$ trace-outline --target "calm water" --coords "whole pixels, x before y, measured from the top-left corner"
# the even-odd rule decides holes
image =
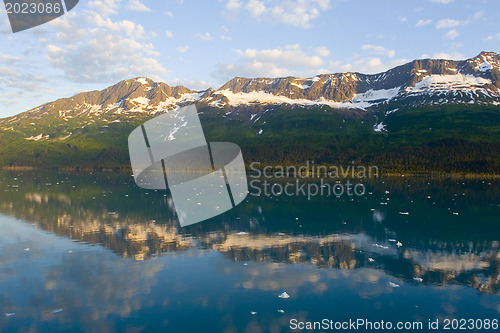
[[[360,197],[322,197],[250,196],[237,208],[211,220],[185,228],[177,226],[167,193],[137,189],[131,177],[109,173],[86,174],[2,172],[0,179],[0,332],[290,332],[290,320],[317,321],[327,318],[339,322],[351,320],[423,322],[423,329],[406,331],[427,332],[428,320],[439,320],[440,332],[445,319],[500,319],[500,180],[472,180],[405,178],[382,179],[365,182],[367,193]],[[291,297],[279,298],[284,291]]]

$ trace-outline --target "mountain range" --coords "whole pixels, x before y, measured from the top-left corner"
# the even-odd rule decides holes
[[[53,101],[12,117],[0,119],[0,166],[65,167],[128,167],[127,138],[132,129],[149,119],[165,112],[174,112],[180,106],[196,103],[208,141],[233,141],[242,147],[246,162],[255,161],[272,164],[295,163],[311,160],[321,163],[376,163],[388,171],[423,172],[494,172],[500,164],[500,53],[482,51],[477,57],[461,61],[434,59],[415,60],[379,74],[341,73],[316,75],[310,78],[285,77],[281,78],[234,78],[216,90],[194,91],[182,86],[173,87],[147,78],[136,78],[122,81],[101,91],[84,92],[71,97]]]

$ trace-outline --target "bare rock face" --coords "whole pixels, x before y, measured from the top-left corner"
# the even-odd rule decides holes
[[[228,114],[233,108],[245,106],[249,118],[254,110],[262,110],[269,105],[286,104],[303,106],[318,105],[326,105],[340,109],[370,109],[389,102],[399,105],[410,105],[476,103],[498,105],[500,101],[500,54],[493,52],[481,52],[477,57],[461,61],[455,61],[440,59],[428,59],[416,60],[381,73],[369,75],[351,72],[345,73],[323,74],[308,78],[289,77],[277,78],[249,78],[235,77],[216,90],[210,88],[200,92],[194,91],[182,86],[172,87],[164,83],[145,78],[136,78],[122,81],[101,91],[92,91],[78,94],[72,97],[60,99],[43,105],[16,116],[0,120],[0,131],[17,131],[34,126],[27,137],[36,140],[41,132],[41,138],[52,137],[56,135],[42,126],[45,123],[53,129],[59,122],[81,127],[95,122],[129,122],[135,119],[141,119],[174,110],[180,106],[193,103],[214,108],[221,108]],[[73,132],[70,127],[57,135],[63,137]]]

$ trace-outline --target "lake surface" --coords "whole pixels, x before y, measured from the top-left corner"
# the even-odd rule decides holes
[[[422,329],[392,330],[409,332],[444,331],[445,319],[478,319],[477,323],[500,318],[500,179],[384,178],[365,181],[366,193],[361,196],[316,196],[312,197],[276,195],[250,195],[236,208],[210,220],[184,228],[179,227],[168,192],[138,189],[130,176],[111,173],[1,172],[0,180],[0,332],[299,332],[290,324],[330,320],[341,323],[359,319],[372,322],[422,322]],[[429,320],[439,323],[439,330],[428,330]],[[358,331],[374,331],[363,326]],[[289,298],[279,298],[285,291]]]

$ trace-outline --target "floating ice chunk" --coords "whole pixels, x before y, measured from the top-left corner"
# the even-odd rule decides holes
[[[56,309],[51,312],[52,314],[56,314],[61,312],[64,310],[60,308],[58,309]]]
[[[424,281],[423,280],[422,278],[418,277],[414,277],[413,280],[420,282]]]
[[[284,313],[284,310],[280,309],[276,311],[280,312],[278,313]]]
[[[409,215],[409,212],[399,212],[400,215]]]
[[[258,313],[253,311],[252,311],[250,312],[252,315],[256,315]]]
[[[453,212],[453,215],[459,215],[459,213],[457,212]]]
[[[387,246],[380,245],[376,243],[374,244],[373,245],[373,246],[385,249],[389,249],[388,248]]]
[[[290,297],[288,293],[287,295],[287,292],[284,292],[277,297],[281,298],[286,299]]]
[[[246,235],[249,233],[245,232],[241,231],[243,232],[239,232],[235,234],[237,235]]]
[[[28,252],[29,250],[30,252],[30,248],[25,248],[24,251]]]
[[[396,245],[397,245],[398,248],[404,245],[402,243],[398,241]]]
[[[389,282],[389,285],[393,288],[399,287],[401,286],[397,284],[392,282]]]
[[[5,317],[11,317],[16,315],[16,313],[5,313]]]
[[[394,239],[388,239],[389,242],[395,242],[398,240]]]
[[[375,260],[374,259],[370,257],[371,258],[368,258],[369,263],[370,262],[374,262]]]

